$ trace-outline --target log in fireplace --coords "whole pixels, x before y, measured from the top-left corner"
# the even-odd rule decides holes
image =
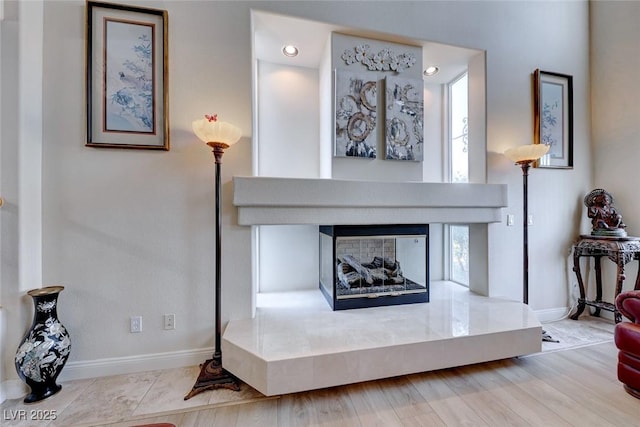
[[[337,310],[425,302],[429,301],[428,238],[428,224],[417,225],[342,225],[320,226],[320,289],[333,309]]]

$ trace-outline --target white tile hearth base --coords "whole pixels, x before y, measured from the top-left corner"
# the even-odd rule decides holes
[[[316,389],[519,356],[541,351],[541,325],[527,304],[477,295],[452,282],[432,282],[429,303],[337,311],[332,311],[319,290],[266,294],[259,294],[257,302],[257,313],[254,319],[230,321],[223,335],[222,346],[225,368],[265,395],[270,396]]]

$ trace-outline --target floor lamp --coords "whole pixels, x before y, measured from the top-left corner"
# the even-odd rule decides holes
[[[528,172],[532,163],[538,160],[548,152],[550,146],[543,144],[533,144],[509,148],[503,154],[517,165],[521,167],[523,175],[523,303],[528,304],[529,291],[528,282],[528,193]],[[558,342],[543,330],[542,337],[542,341]]]
[[[528,288],[528,172],[532,163],[547,153],[549,149],[549,145],[539,144],[533,144],[509,148],[503,154],[517,165],[521,167],[523,175],[523,303],[528,304],[529,289]]]
[[[215,161],[215,213],[216,235],[215,280],[215,350],[212,358],[200,365],[200,372],[195,384],[192,389],[184,398],[184,401],[203,391],[221,388],[226,388],[236,391],[240,390],[239,381],[231,374],[222,367],[221,336],[221,210],[221,160],[225,150],[238,141],[241,136],[241,130],[234,125],[224,122],[218,121],[217,115],[205,115],[204,119],[197,120],[192,123],[192,128],[197,137],[213,149]]]

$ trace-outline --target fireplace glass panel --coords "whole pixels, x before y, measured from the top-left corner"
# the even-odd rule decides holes
[[[427,256],[428,242],[427,225],[386,225],[382,226],[320,226],[320,288],[334,309],[354,308],[428,301],[428,267]]]
[[[320,284],[332,284],[334,271],[333,264],[333,240],[331,236],[321,233],[320,236]],[[328,298],[334,299],[334,291],[333,286],[327,286],[322,289],[328,296]]]

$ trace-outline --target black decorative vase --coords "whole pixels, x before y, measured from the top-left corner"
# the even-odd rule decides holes
[[[28,293],[33,299],[35,310],[33,323],[19,346],[15,358],[15,365],[19,376],[32,390],[24,399],[25,403],[37,402],[53,395],[61,389],[60,385],[56,384],[56,380],[63,368],[70,354],[71,343],[68,332],[58,319],[57,314],[57,301],[59,293],[63,290],[64,286],[50,286],[29,291]]]

